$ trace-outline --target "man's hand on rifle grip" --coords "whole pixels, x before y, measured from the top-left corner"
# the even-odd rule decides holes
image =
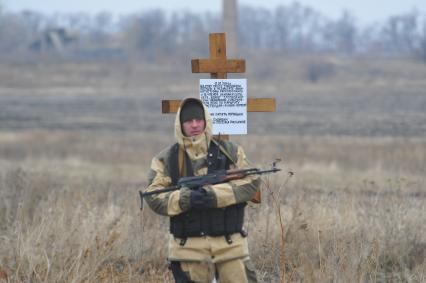
[[[201,210],[215,207],[216,203],[216,200],[212,192],[208,192],[205,188],[201,187],[199,187],[195,189],[192,189],[191,194],[191,208]]]

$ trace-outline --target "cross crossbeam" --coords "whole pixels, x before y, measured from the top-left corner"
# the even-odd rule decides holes
[[[275,112],[276,110],[276,99],[274,98],[248,98],[247,105],[247,111],[250,112]],[[181,101],[182,100],[162,100],[162,112],[163,114],[172,113],[176,113],[180,105]]]

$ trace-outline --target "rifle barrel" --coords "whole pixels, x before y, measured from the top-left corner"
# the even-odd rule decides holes
[[[277,168],[271,168],[273,169],[263,170],[259,170],[251,172],[249,172],[245,175],[250,175],[257,174],[259,175],[269,173],[275,173],[280,171],[283,169]]]

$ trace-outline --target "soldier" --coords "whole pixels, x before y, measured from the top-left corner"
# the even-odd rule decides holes
[[[147,196],[145,200],[156,213],[170,217],[170,234],[168,259],[176,282],[211,282],[214,277],[219,278],[220,282],[257,282],[255,270],[250,260],[247,241],[247,234],[243,228],[244,216],[244,210],[247,202],[253,198],[261,181],[258,176],[252,175],[242,179],[214,185],[208,185],[195,189],[183,187],[176,191]],[[190,98],[183,100],[176,115],[175,126],[175,135],[177,143],[165,149],[153,158],[148,176],[149,185],[145,191],[157,190],[176,184],[180,177],[203,175],[220,169],[247,168],[249,164],[241,146],[229,141],[215,141],[212,136],[212,121],[207,109],[199,99]]]

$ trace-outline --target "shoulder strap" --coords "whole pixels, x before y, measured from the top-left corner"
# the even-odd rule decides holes
[[[172,180],[172,185],[176,185],[178,181],[181,177],[193,176],[193,172],[192,168],[191,163],[184,150],[178,143],[177,143],[172,146],[168,162],[169,169],[169,173]]]
[[[179,144],[177,143],[171,147],[168,163],[169,173],[172,180],[172,185],[176,185],[180,177],[180,173],[179,154]]]
[[[232,163],[232,164],[236,165],[237,161],[238,160],[235,160],[224,146],[222,141],[218,141],[214,139],[212,139],[212,142],[218,146],[220,150]]]
[[[187,169],[185,159],[185,153],[184,149],[180,146],[178,144],[178,167],[179,165],[178,170],[179,176],[186,176],[187,174]]]

